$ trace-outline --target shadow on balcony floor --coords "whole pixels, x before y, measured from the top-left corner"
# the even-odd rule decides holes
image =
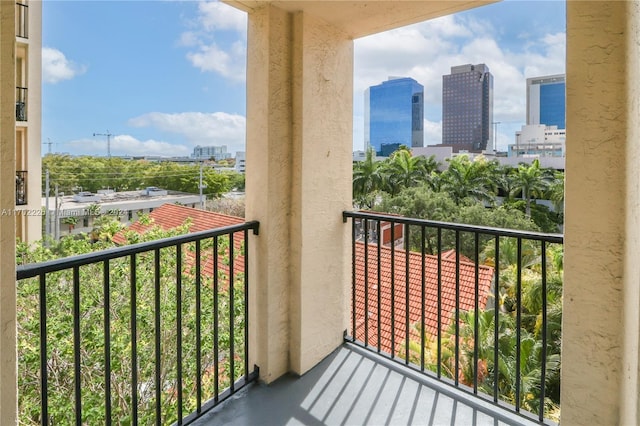
[[[268,385],[259,384],[250,386],[192,424],[200,426],[229,425],[532,425],[537,424],[433,380],[352,345],[344,344],[302,377],[287,375]]]

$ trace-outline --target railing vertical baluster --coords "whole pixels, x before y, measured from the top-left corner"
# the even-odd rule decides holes
[[[138,393],[137,388],[138,384],[137,357],[137,279],[136,275],[137,271],[136,266],[136,254],[132,254],[130,257],[130,308],[131,314],[130,318],[131,336],[131,368],[132,372],[131,383],[131,395],[132,415],[131,424],[134,425],[138,425]]]
[[[47,306],[46,283],[46,272],[41,272],[39,276],[39,285],[40,321],[40,382],[41,387],[40,391],[41,395],[41,424],[44,426],[49,426],[48,409],[48,373],[47,362],[48,358],[47,351]]]
[[[381,227],[381,221],[377,220],[377,284],[377,350],[378,354],[381,350],[381,295],[382,291],[381,284],[381,246],[382,242]]]
[[[199,240],[195,242],[195,266],[196,274],[195,278],[196,318],[196,409],[197,413],[202,413],[202,371],[201,328],[201,249],[201,245]]]
[[[218,247],[219,243],[219,239],[215,235],[213,246],[213,256],[214,268],[213,266],[214,280],[213,290],[214,316],[213,320],[214,322],[213,328],[214,338],[214,400],[216,403],[219,399],[219,330],[218,332],[219,324],[219,258],[219,251]]]
[[[474,353],[473,357],[474,361],[474,366],[473,370],[474,374],[473,388],[474,394],[477,394],[478,388],[478,383],[479,343],[479,269],[479,233],[475,231],[475,241],[474,254],[475,258],[474,289]]]
[[[154,251],[154,299],[155,313],[154,315],[155,343],[155,414],[156,417],[155,422],[157,426],[162,425],[161,394],[162,389],[161,374],[161,284],[160,249],[156,248]]]
[[[460,231],[456,230],[455,233],[455,246],[456,250],[455,259],[455,358],[454,381],[457,387],[459,383],[460,355]]]
[[[425,343],[426,334],[425,319],[426,289],[426,266],[425,262],[426,248],[425,244],[426,232],[425,226],[421,225],[421,300],[421,319],[420,334],[421,332],[420,340],[421,344],[420,363],[420,368],[423,372],[425,368]]]
[[[178,425],[182,425],[183,411],[183,373],[182,369],[183,365],[182,352],[182,245],[177,243],[176,248],[176,331],[177,379],[176,391],[177,395]]]
[[[541,248],[542,292],[542,341],[540,391],[540,400],[539,415],[538,417],[541,423],[544,419],[544,413],[546,390],[547,342],[548,327],[547,320],[547,272],[546,249],[545,241],[541,241]]]
[[[495,257],[494,262],[495,285],[494,292],[494,346],[493,348],[494,354],[493,374],[494,372],[493,389],[493,399],[494,403],[498,403],[499,395],[499,330],[500,291],[499,289],[500,267],[500,237],[496,235],[494,250]]]
[[[437,377],[441,378],[442,348],[442,228],[437,228],[437,329]]]
[[[368,229],[369,223],[367,219],[364,219],[364,343],[366,348],[369,343],[369,338],[368,334],[369,324],[368,320],[369,312],[369,296],[368,292],[369,286],[369,250],[368,252],[369,244],[369,236]]]
[[[74,391],[75,401],[75,422],[78,426],[82,425],[81,371],[81,352],[80,319],[81,312],[80,305],[80,290],[79,267],[75,266],[73,269],[73,326],[74,348],[74,381],[75,387]]]
[[[111,325],[110,306],[110,264],[108,259],[103,262],[103,272],[104,316],[104,355],[105,371],[104,375],[105,381],[105,424],[109,426],[112,422],[111,383],[111,336],[110,329]]]
[[[244,336],[245,342],[244,359],[245,381],[248,381],[249,371],[249,297],[249,283],[248,279],[249,269],[248,248],[249,244],[248,235],[248,230],[244,230],[244,296],[244,312],[245,316],[244,321]]]
[[[352,324],[352,341],[356,341],[357,332],[356,328],[357,312],[357,306],[356,276],[357,272],[356,267],[356,252],[357,248],[356,243],[356,219],[352,219],[352,239],[351,237],[352,245],[352,310],[351,314]],[[367,260],[366,258],[363,260],[366,266]]]
[[[390,241],[391,247],[391,357],[395,358],[395,292],[395,226],[396,222],[392,220],[389,222],[391,226],[390,232],[391,242]]]
[[[521,322],[522,300],[522,240],[519,236],[517,239],[517,281],[516,298],[517,298],[516,307],[516,371],[515,408],[516,412],[520,412],[521,380]]]
[[[229,351],[230,355],[230,387],[232,393],[235,388],[235,329],[234,325],[235,319],[234,313],[235,307],[234,274],[234,234],[233,232],[229,234],[229,296],[230,300],[229,307],[229,335],[230,347]]]
[[[409,363],[410,332],[410,319],[409,315],[410,299],[410,250],[409,242],[410,234],[409,225],[405,223],[404,228],[405,254],[405,364]]]

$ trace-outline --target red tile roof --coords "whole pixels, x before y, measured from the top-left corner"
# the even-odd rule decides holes
[[[191,219],[191,224],[189,228],[189,232],[196,232],[243,223],[245,219],[213,212],[167,203],[155,209],[149,213],[149,217],[154,220],[146,226],[138,221],[132,224],[127,228],[127,231],[135,231],[142,234],[154,226],[158,226],[164,230],[172,229],[183,225],[187,220]],[[114,235],[113,240],[116,244],[123,244],[127,242],[122,231]]]
[[[245,223],[243,218],[167,203],[153,210],[149,215],[151,223],[145,225],[138,221],[132,224],[127,228],[115,234],[112,240],[117,244],[126,244],[126,239],[124,235],[125,231],[133,231],[143,234],[155,226],[159,226],[162,230],[170,230],[182,225],[190,219],[189,232],[196,232]],[[227,246],[228,236],[218,236],[219,246],[218,262],[219,278],[228,282],[229,267],[228,254],[228,249],[222,246]],[[244,273],[245,263],[244,255],[241,255],[244,236],[243,232],[236,232],[234,236],[234,274],[237,278],[239,274]],[[207,277],[214,277],[213,247],[201,250],[201,275]],[[188,267],[192,268],[195,263],[195,252],[186,252],[185,261]]]
[[[394,333],[394,351],[396,355],[404,349],[406,334],[406,281],[406,250],[394,249],[394,272],[392,280],[391,247],[380,247],[380,349],[391,354],[392,330],[392,307],[395,320]],[[378,332],[378,258],[377,245],[357,242],[356,247],[355,277],[356,285],[356,326],[355,337],[361,341],[365,341],[365,312],[367,313],[368,345],[377,346]],[[413,326],[421,323],[422,309],[421,300],[424,300],[425,318],[425,331],[432,336],[436,336],[438,328],[438,257],[434,255],[426,255],[424,259],[424,279],[425,283],[424,296],[422,294],[422,257],[420,253],[409,251],[409,300],[408,307],[410,332],[413,339],[419,339],[419,327]],[[441,254],[441,329],[446,330],[451,323],[456,307],[456,251],[448,251]],[[476,268],[474,262],[460,254],[459,259],[459,310],[466,311],[474,309]],[[492,284],[494,269],[480,264],[478,268],[478,299],[480,309],[486,306]],[[367,279],[365,279],[365,246],[367,250]],[[368,289],[367,299],[365,303],[365,288]],[[393,294],[393,305],[391,299]]]

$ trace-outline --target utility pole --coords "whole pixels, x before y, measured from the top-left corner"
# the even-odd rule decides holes
[[[200,208],[204,210],[204,206],[203,189],[206,188],[206,185],[203,185],[203,171],[204,161],[201,161],[200,165],[199,182],[199,186],[200,204]]]
[[[110,139],[113,134],[109,132],[108,128],[106,133],[93,133],[93,136],[106,136],[107,138],[107,150],[108,158],[111,159],[110,143]]]
[[[48,244],[48,238],[51,234],[51,228],[49,208],[50,181],[49,169],[46,170],[45,187],[45,235],[48,237],[45,240],[46,244]]]
[[[56,184],[55,187],[55,208],[54,221],[55,219],[54,227],[55,231],[54,232],[54,238],[57,242],[59,239],[59,204],[58,206],[59,195],[58,184]]]
[[[48,146],[48,154],[51,154],[52,152],[52,147],[53,143],[50,138],[47,138],[48,143],[47,141],[46,143]]]
[[[498,125],[502,122],[493,122],[494,128],[494,143],[493,150],[497,152],[498,151],[497,146],[497,141]]]

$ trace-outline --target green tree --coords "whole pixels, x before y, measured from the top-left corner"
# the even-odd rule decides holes
[[[126,257],[109,261],[110,283],[111,369],[112,416],[122,424],[129,424],[132,405],[137,404],[140,424],[155,424],[155,376],[157,367],[160,374],[162,419],[156,419],[162,424],[177,421],[177,394],[182,393],[184,413],[194,412],[196,408],[196,382],[197,336],[196,299],[197,283],[189,257],[194,251],[194,244],[184,244],[183,249],[183,263],[180,272],[182,285],[178,287],[175,248],[161,249],[159,263],[160,311],[155,310],[156,281],[154,251],[136,255],[136,300],[138,400],[132,401],[130,390],[132,357],[131,316],[131,259]],[[243,245],[221,236],[217,240],[221,268],[217,272],[218,291],[214,292],[213,276],[202,274],[200,284],[200,315],[208,320],[201,323],[201,354],[203,398],[210,399],[216,387],[221,391],[228,387],[232,379],[244,374],[244,279],[244,270],[237,270],[229,277],[228,266],[235,260],[229,256],[229,244],[237,244],[236,256],[240,253]],[[48,395],[50,420],[53,424],[72,424],[75,415],[72,396],[74,392],[73,323],[74,311],[72,270],[47,274],[47,370],[50,386]],[[83,409],[82,424],[105,424],[104,387],[104,303],[103,264],[99,263],[79,267],[80,283],[81,378]],[[39,279],[20,280],[18,284],[18,380],[19,416],[21,424],[40,424],[39,361],[40,354]],[[73,255],[114,246],[108,240],[93,242],[88,238],[65,237],[54,247],[19,244],[17,262],[44,261],[64,255]],[[136,233],[136,241],[144,241],[181,234],[188,230],[189,223],[173,230],[165,231],[157,227],[142,235]],[[177,332],[182,336],[182,386],[177,388]],[[206,240],[201,243],[203,263],[212,263],[213,240]],[[160,366],[154,362],[156,337],[160,339],[162,351]],[[230,311],[233,311],[235,333],[230,335]],[[154,325],[158,314],[162,329],[158,334]],[[177,306],[177,288],[181,291],[182,306]],[[181,316],[182,328],[177,327],[178,309]],[[214,330],[211,318],[217,318],[218,328]],[[214,345],[219,347],[220,358],[215,357]],[[235,346],[235,351],[230,353],[231,341]]]
[[[540,168],[539,160],[535,158],[531,165],[520,164],[514,175],[514,182],[515,186],[512,190],[512,195],[516,195],[520,194],[526,204],[525,209],[525,213],[527,217],[531,217],[531,200],[536,197],[541,197],[546,190],[549,184],[549,177],[546,171]]]
[[[497,163],[488,160],[481,156],[475,158],[472,162],[467,155],[459,155],[449,160],[449,167],[440,175],[439,190],[449,193],[457,204],[461,204],[465,198],[470,198],[476,201],[494,205],[497,192],[497,184],[495,178],[495,171]]]
[[[383,164],[375,160],[375,151],[371,148],[366,151],[366,156],[364,161],[354,163],[353,174],[353,196],[354,204],[359,207],[363,207],[367,209],[373,209],[375,205],[377,195],[383,184],[384,177],[381,165]]]

